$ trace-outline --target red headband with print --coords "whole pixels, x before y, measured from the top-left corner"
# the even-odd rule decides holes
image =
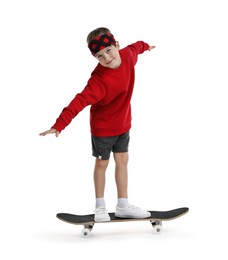
[[[88,45],[88,47],[93,55],[94,55],[101,50],[111,45],[113,45],[117,42],[116,41],[114,37],[111,33],[106,33],[108,34],[105,34],[98,36],[91,41]]]

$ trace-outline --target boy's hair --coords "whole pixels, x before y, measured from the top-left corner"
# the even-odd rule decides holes
[[[101,35],[110,33],[110,30],[108,28],[102,27],[100,27],[90,32],[87,37],[87,44],[88,44],[97,37]]]

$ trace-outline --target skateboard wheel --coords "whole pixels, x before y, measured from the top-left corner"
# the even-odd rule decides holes
[[[160,234],[162,231],[162,225],[157,224],[157,225],[154,226],[154,233],[156,234]]]
[[[153,227],[154,233],[156,234],[160,234],[162,231],[162,221],[151,221],[151,223]]]
[[[85,238],[90,236],[91,230],[88,228],[84,228],[81,233],[82,237],[86,237]]]

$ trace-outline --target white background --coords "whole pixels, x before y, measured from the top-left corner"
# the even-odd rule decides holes
[[[194,0],[189,1],[177,0],[106,1],[34,0],[3,0],[0,4],[0,115],[1,122],[0,135],[1,160],[0,167],[0,217],[1,259],[74,259],[82,253],[85,260],[94,257],[102,259],[128,259],[141,256],[162,259],[227,259],[227,197],[228,149],[227,124],[228,100],[227,88],[228,50],[227,27],[228,21],[226,1]],[[50,128],[61,111],[85,85],[96,62],[87,49],[86,38],[90,31],[101,26],[109,27],[122,47],[138,40],[143,40],[157,47],[151,52],[147,52],[140,56],[136,69],[135,89],[132,101],[133,125],[131,133],[129,175],[129,198],[131,203],[149,210],[165,210],[185,206],[191,211],[180,219],[164,223],[164,233],[155,237],[148,222],[140,222],[96,225],[89,239],[80,238],[81,227],[60,222],[55,216],[56,212],[92,213],[94,209],[93,170],[94,159],[91,155],[89,124],[89,107],[80,113],[58,138],[53,136],[39,137],[39,133]],[[114,180],[114,165],[112,161],[107,172],[106,201],[109,211],[114,211],[116,203],[116,190]]]

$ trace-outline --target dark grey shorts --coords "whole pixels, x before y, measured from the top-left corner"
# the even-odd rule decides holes
[[[124,152],[128,152],[128,148],[130,137],[129,132],[123,134],[122,135],[109,137],[97,137],[92,135],[91,137],[92,143],[92,155],[99,159],[106,160],[108,160],[111,152],[117,153]]]

